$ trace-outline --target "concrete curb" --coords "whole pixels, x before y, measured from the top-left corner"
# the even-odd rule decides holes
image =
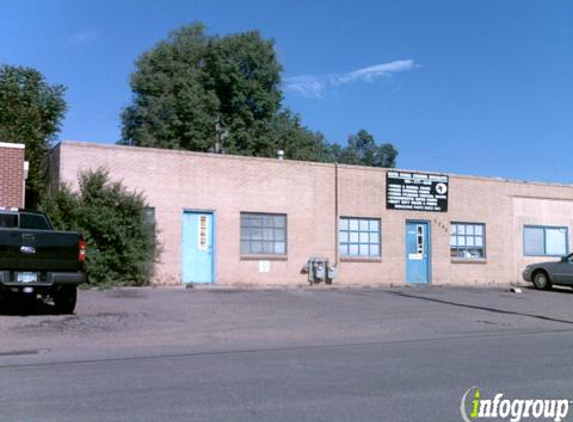
[[[310,285],[305,283],[303,284],[270,284],[266,285],[256,284],[232,284],[226,285],[214,284],[162,285],[140,286],[122,286],[112,287],[108,289],[102,289],[102,291],[115,290],[168,290],[195,291],[275,291],[316,290],[320,291],[343,290],[396,290],[413,289],[435,290],[440,289],[463,290],[486,290],[509,291],[514,288],[525,290],[529,290],[533,286],[529,283],[486,284],[472,285],[459,284],[437,285],[398,285],[376,284],[331,284],[333,285],[320,284]],[[96,286],[86,290],[99,290]]]

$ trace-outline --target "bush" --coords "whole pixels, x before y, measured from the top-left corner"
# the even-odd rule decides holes
[[[141,193],[128,191],[120,182],[111,182],[108,171],[101,169],[82,173],[79,178],[79,192],[73,191],[69,185],[61,184],[42,201],[41,208],[48,216],[56,229],[78,231],[84,234],[87,244],[86,268],[90,285],[106,286],[121,285],[142,286],[150,283],[157,252],[155,226],[149,217],[149,210]]]

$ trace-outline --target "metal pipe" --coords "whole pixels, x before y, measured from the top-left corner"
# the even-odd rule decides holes
[[[339,258],[338,232],[339,226],[339,212],[338,205],[339,207],[338,200],[339,195],[338,188],[338,163],[334,163],[335,183],[335,193],[334,191],[335,198],[334,211],[335,209],[334,236],[334,257],[335,265],[338,266]]]

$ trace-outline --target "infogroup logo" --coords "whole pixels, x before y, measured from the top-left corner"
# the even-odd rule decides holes
[[[511,422],[519,422],[523,419],[541,419],[552,420],[555,422],[560,422],[567,416],[570,406],[573,402],[568,399],[512,399],[504,398],[504,393],[498,392],[493,395],[493,398],[486,398],[482,397],[482,392],[480,388],[474,386],[468,389],[462,396],[460,407],[461,416],[465,422],[474,422],[483,419],[509,420]]]

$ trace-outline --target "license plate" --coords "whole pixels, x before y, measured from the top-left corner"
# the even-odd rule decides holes
[[[30,272],[18,272],[20,273],[16,273],[16,281],[19,283],[33,283],[38,281],[38,273]]]

